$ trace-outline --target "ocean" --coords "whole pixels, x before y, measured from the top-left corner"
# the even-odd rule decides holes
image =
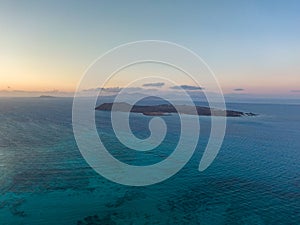
[[[257,117],[228,118],[226,134],[223,145],[215,160],[207,170],[199,173],[198,166],[209,137],[210,117],[200,117],[201,133],[198,145],[194,155],[182,170],[172,177],[160,183],[143,187],[124,186],[110,181],[97,174],[86,162],[78,149],[72,130],[72,98],[0,98],[0,225],[18,224],[27,225],[109,224],[199,224],[203,225],[240,224],[279,224],[296,225],[300,224],[300,105],[277,104],[227,103],[228,109],[257,113]],[[148,152],[138,152],[127,149],[118,142],[111,127],[109,112],[96,112],[96,121],[100,138],[114,157],[129,164],[142,166],[157,163],[172,153],[180,135],[180,125],[177,114],[164,117],[168,126],[168,132],[165,140],[158,148]],[[135,114],[131,114],[131,128],[134,134],[140,138],[149,136],[148,123],[151,117]]]

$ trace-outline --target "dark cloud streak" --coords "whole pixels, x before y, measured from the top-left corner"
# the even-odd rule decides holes
[[[185,85],[182,85],[178,86],[173,86],[169,88],[176,90],[181,90],[181,89],[189,91],[204,90],[204,88],[202,87],[197,86]]]
[[[161,87],[165,85],[166,84],[162,82],[159,82],[155,83],[147,83],[143,84],[143,87]]]
[[[233,90],[237,92],[245,91],[245,89],[241,88],[237,88]]]

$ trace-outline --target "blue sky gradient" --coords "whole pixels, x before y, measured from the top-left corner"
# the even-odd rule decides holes
[[[289,96],[299,96],[300,82],[300,1],[160,1],[43,1],[0,1],[0,58],[2,62],[0,69],[0,90],[50,91],[48,90],[73,91],[84,71],[95,58],[112,48],[124,43],[146,39],[153,39],[171,41],[190,48],[202,57],[215,72],[225,92],[232,93],[236,89],[243,89],[251,93],[269,94]]]

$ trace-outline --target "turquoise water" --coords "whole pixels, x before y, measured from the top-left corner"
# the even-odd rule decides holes
[[[146,187],[129,187],[110,182],[93,171],[83,159],[76,145],[72,132],[71,115],[72,99],[49,99],[18,98],[14,99],[0,99],[0,224],[24,224],[28,225],[55,224],[202,224],[300,224],[300,105],[252,104],[227,104],[230,109],[249,111],[261,114],[257,117],[230,118],[223,146],[215,161],[206,171],[200,173],[197,169],[209,135],[210,121],[209,117],[201,117],[201,135],[198,147],[192,159],[179,173],[164,182]],[[177,115],[164,117],[169,126],[167,138],[159,148],[147,153],[138,153],[124,148],[113,135],[109,121],[109,112],[96,112],[96,118],[100,136],[115,157],[125,162],[136,165],[147,165],[160,161],[171,153],[180,134]],[[132,131],[141,138],[145,138],[149,133],[147,126],[148,117],[132,114]]]

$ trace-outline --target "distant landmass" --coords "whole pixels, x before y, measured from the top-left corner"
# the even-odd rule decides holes
[[[39,98],[57,98],[54,96],[46,95],[43,95],[39,96]]]
[[[114,110],[117,111],[124,112],[141,113],[148,116],[162,116],[167,115],[171,113],[177,113],[190,115],[209,116],[222,116],[231,117],[252,116],[256,116],[257,114],[252,113],[228,110],[213,109],[208,107],[199,106],[177,105],[176,107],[171,104],[166,104],[146,106],[142,105],[131,105],[127,103],[121,102],[115,103],[105,103],[95,108],[95,110],[106,111],[112,111],[112,107],[114,104]],[[178,109],[177,112],[176,108]],[[196,112],[195,110],[196,107]]]

